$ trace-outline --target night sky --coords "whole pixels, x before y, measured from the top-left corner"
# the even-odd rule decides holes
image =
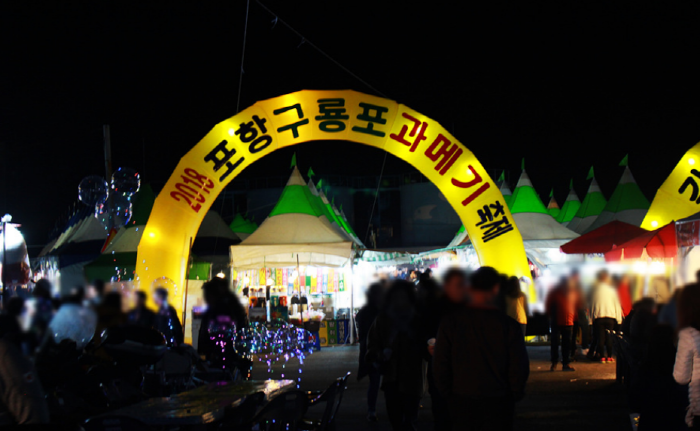
[[[581,198],[587,189],[586,173],[593,164],[604,194],[609,197],[622,171],[616,164],[629,152],[631,169],[649,200],[685,151],[700,140],[700,78],[697,67],[700,40],[697,35],[698,4],[694,2],[610,2],[605,6],[583,2],[490,2],[462,9],[439,2],[383,6],[377,2],[296,2],[267,0],[263,3],[309,40],[385,95],[439,121],[477,155],[488,170],[507,169],[514,182],[518,177],[522,157],[539,194],[545,198],[552,186],[560,202],[565,198],[571,177]],[[0,212],[14,215],[30,245],[44,244],[56,220],[77,198],[77,184],[86,175],[103,175],[102,124],[111,124],[114,165],[137,168],[145,181],[163,184],[178,161],[214,124],[235,114],[246,3],[241,0],[212,5],[207,2],[92,2],[69,7],[56,2],[1,2],[0,14]],[[250,5],[241,110],[259,100],[303,89],[348,89],[376,93],[307,44],[253,0]],[[243,176],[286,176],[292,151],[296,151],[303,170],[312,165],[317,174],[378,175],[384,153],[352,143],[321,142],[278,151],[244,172]],[[409,173],[413,168],[389,155],[385,173]]]

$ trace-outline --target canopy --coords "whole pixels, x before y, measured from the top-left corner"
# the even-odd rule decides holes
[[[650,258],[675,258],[677,255],[677,244],[675,223],[671,223],[663,227],[653,231],[647,231],[605,253],[605,257],[606,261],[618,261],[624,259],[636,259],[641,258],[645,250]]]
[[[600,227],[614,220],[622,221],[636,226],[640,226],[649,208],[650,204],[638,186],[628,166],[626,166],[621,178],[610,199],[601,213],[587,231],[591,231]]]
[[[534,189],[527,173],[523,170],[520,178],[513,193],[511,204],[511,211],[514,220],[528,248],[528,241],[536,241],[536,248],[558,248],[562,243],[577,237],[577,234],[558,223],[549,213]],[[535,246],[535,242],[529,244]]]
[[[332,226],[319,204],[320,200],[316,201],[295,165],[295,167],[279,200],[272,211],[255,232],[238,245],[231,247],[231,257],[235,268],[240,270],[259,268],[267,266],[275,267],[294,266],[298,264],[337,267],[345,265],[352,256],[352,242],[347,235]]]
[[[575,216],[567,226],[570,229],[580,234],[585,232],[595,221],[605,207],[607,202],[595,178],[593,177],[587,193],[580,207]]]
[[[606,253],[616,246],[624,243],[648,231],[637,226],[616,220],[591,231],[561,246],[562,252],[569,254],[577,254]]]
[[[574,189],[571,188],[565,202],[562,207],[559,213],[556,217],[556,220],[566,226],[569,224],[576,214],[580,207],[581,203]]]

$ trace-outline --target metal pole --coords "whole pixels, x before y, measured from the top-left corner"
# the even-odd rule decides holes
[[[185,292],[184,301],[183,318],[182,327],[183,333],[183,337],[185,337],[186,326],[187,308],[188,284],[189,280],[190,264],[191,256],[192,242],[192,238],[191,236],[189,241],[188,258],[188,263],[186,269]]]

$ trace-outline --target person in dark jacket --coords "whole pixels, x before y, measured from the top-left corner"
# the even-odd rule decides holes
[[[631,381],[631,388],[628,392],[631,406],[640,413],[638,430],[642,431],[649,430],[686,430],[685,415],[688,404],[688,386],[676,383],[673,376],[674,365],[676,357],[675,334],[673,327],[666,325],[658,325],[650,330],[649,339],[649,354],[642,362],[637,375]]]
[[[154,321],[154,328],[161,332],[165,337],[167,344],[172,347],[184,344],[184,335],[182,326],[175,308],[169,304],[167,300],[168,296],[168,290],[162,287],[157,287],[154,293],[154,301],[158,307]]]
[[[438,292],[435,298],[424,302],[425,310],[422,314],[424,325],[426,329],[427,347],[431,357],[428,364],[428,373],[427,377],[428,391],[431,397],[431,402],[434,426],[435,430],[451,430],[451,423],[448,402],[441,394],[435,382],[433,370],[433,361],[434,345],[440,323],[444,317],[464,308],[466,304],[468,277],[461,269],[455,268],[447,271],[442,277],[443,285],[442,292]]]
[[[370,285],[366,293],[366,303],[358,312],[356,316],[356,322],[358,331],[360,350],[358,373],[358,381],[367,375],[369,378],[369,384],[367,392],[367,403],[368,409],[367,418],[369,422],[377,422],[376,407],[378,394],[380,387],[381,376],[378,368],[366,360],[367,350],[367,340],[370,329],[381,309],[385,288],[379,283],[375,283]]]
[[[499,274],[491,267],[482,267],[473,273],[468,291],[470,300],[467,307],[444,318],[439,328],[433,361],[436,384],[442,396],[449,401],[453,430],[511,430],[513,425],[515,402],[522,399],[529,374],[529,361],[521,329],[516,321],[503,313],[495,306],[499,285]]]
[[[383,309],[377,317],[368,334],[368,345],[367,360],[379,366],[383,379],[381,387],[384,393],[388,417],[394,431],[415,430],[420,400],[423,390],[423,360],[428,358],[422,324],[417,314],[415,286],[403,280],[395,280],[388,292]]]
[[[141,291],[137,291],[135,295],[136,303],[134,308],[128,313],[127,318],[128,323],[142,327],[151,328],[154,326],[155,314],[152,310],[147,307],[147,296],[145,292]]]
[[[38,376],[32,361],[22,355],[19,343],[21,336],[21,329],[14,316],[0,315],[0,426],[32,424],[49,424],[49,411]]]
[[[228,281],[217,277],[205,283],[202,288],[205,301],[208,307],[202,318],[198,339],[198,353],[205,356],[206,360],[215,367],[225,369],[238,369],[245,377],[249,377],[251,364],[249,360],[245,359],[240,355],[246,352],[235,351],[233,340],[222,347],[216,344],[221,337],[232,338],[241,333],[247,326],[247,318],[245,310],[235,294],[230,290]]]

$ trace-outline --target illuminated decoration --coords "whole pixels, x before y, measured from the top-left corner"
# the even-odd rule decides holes
[[[592,225],[603,210],[607,203],[595,178],[593,168],[591,166],[587,179],[592,179],[588,191],[575,216],[566,227],[580,234],[585,232]]]
[[[622,176],[618,184],[603,210],[592,225],[586,230],[589,232],[615,220],[624,222],[632,225],[639,226],[642,222],[649,208],[650,204],[637,184],[627,164],[627,155],[621,164],[625,166]]]
[[[78,189],[79,196],[79,200],[86,205],[90,206],[101,205],[106,201],[109,195],[109,187],[106,181],[102,177],[96,176],[89,176],[82,179]]]
[[[700,211],[700,171],[697,162],[700,158],[700,143],[698,143],[685,154],[658,190],[640,227],[649,230],[663,226],[675,220],[679,220],[690,216]]]
[[[140,175],[131,168],[119,167],[112,175],[109,187],[104,179],[98,176],[85,177],[79,185],[78,191],[80,201],[89,206],[94,208],[94,214],[106,230],[127,225],[132,215],[132,208],[131,199],[140,190]]]
[[[338,91],[317,91],[305,90],[260,102],[215,126],[202,140],[183,157],[157,199],[140,243],[136,269],[142,289],[150,286],[154,279],[164,276],[173,279],[178,286],[183,286],[190,242],[214,200],[230,181],[254,162],[278,149],[308,141],[352,141],[385,150],[411,164],[437,186],[456,211],[464,224],[482,264],[492,266],[504,273],[519,276],[530,276],[520,235],[501,193],[473,154],[435,121],[394,101],[348,90]],[[179,304],[183,297],[173,294],[172,303]]]
[[[299,367],[303,366],[305,358],[313,353],[312,343],[313,337],[311,333],[302,328],[298,328],[282,320],[276,320],[266,323],[252,322],[248,327],[237,330],[233,337],[235,350],[237,354],[254,362],[259,362],[267,365],[268,374],[272,372],[272,365],[280,363],[286,363],[291,359],[296,358],[299,362]],[[227,343],[233,338],[220,337],[221,329],[213,330],[209,327],[209,335],[212,340],[218,340],[216,344],[221,346],[224,354]],[[297,378],[297,389],[300,385],[301,377]],[[279,378],[286,378],[283,372]],[[301,374],[302,370],[300,368],[297,373]]]
[[[574,217],[578,211],[581,205],[581,203],[573,187],[573,180],[571,180],[570,185],[570,190],[564,203],[556,219],[559,222],[565,226],[567,226]]]

